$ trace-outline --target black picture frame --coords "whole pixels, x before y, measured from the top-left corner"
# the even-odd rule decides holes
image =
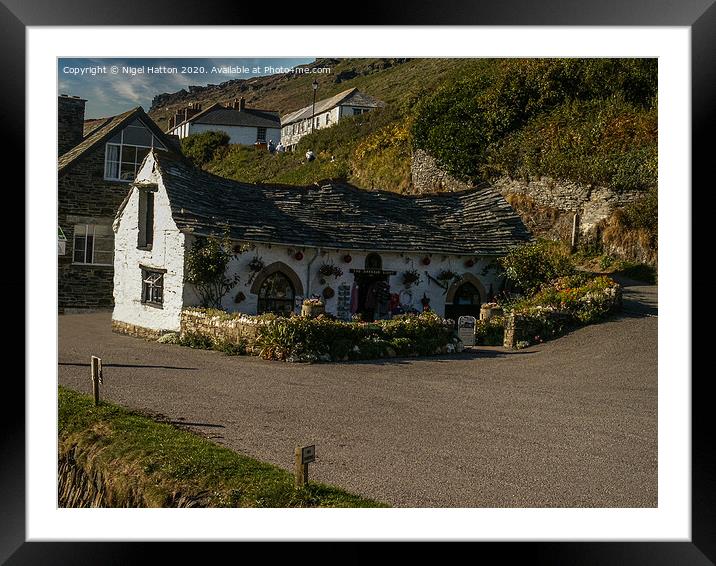
[[[716,6],[713,0],[608,0],[588,3],[572,0],[528,0],[421,2],[379,4],[355,12],[352,24],[427,25],[685,26],[691,29],[692,69],[692,186],[708,189],[713,185],[707,136],[716,129],[714,106],[716,99]],[[25,205],[20,183],[24,182],[24,169],[16,165],[25,163],[25,31],[28,26],[102,25],[297,25],[295,15],[276,9],[267,14],[264,5],[205,0],[200,4],[186,0],[161,0],[150,3],[133,0],[112,3],[105,0],[0,0],[0,57],[3,79],[0,118],[7,145],[3,156],[20,174],[20,180],[5,185],[5,205],[16,213],[5,215],[6,234],[23,234]],[[690,542],[585,542],[474,543],[501,555],[500,562],[518,560],[533,563],[568,564],[713,564],[716,558],[716,465],[707,371],[703,374],[671,376],[675,379],[692,379],[692,532]],[[24,385],[14,372],[7,371],[4,382],[6,397],[18,412],[0,411],[3,437],[0,452],[0,561],[9,564],[127,564],[160,551],[163,561],[189,561],[195,549],[204,552],[205,545],[153,543],[25,542],[25,434]],[[5,309],[6,318],[16,321],[13,328],[17,340],[25,335],[16,328],[25,315],[18,297],[25,297],[24,269],[13,259],[13,276],[0,282],[5,297],[12,297]],[[322,555],[333,561],[340,555],[342,562],[373,557],[372,543],[327,543],[311,553],[312,561]],[[316,15],[301,23],[332,25],[340,17],[326,6],[312,2],[310,11]],[[272,550],[271,560],[290,556],[296,543],[286,543]],[[693,345],[703,341],[694,331]],[[691,211],[704,213],[706,207],[698,206]],[[699,248],[697,238],[692,238],[695,253]],[[697,297],[700,286],[693,286],[693,294]],[[694,215],[691,226],[699,225]]]

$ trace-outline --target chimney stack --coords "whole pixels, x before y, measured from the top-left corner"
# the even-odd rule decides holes
[[[58,96],[58,155],[62,155],[82,142],[84,135],[84,121],[86,100],[76,96],[63,95]]]
[[[236,99],[234,102],[234,108],[238,108],[239,111],[243,112],[245,109],[245,99],[242,95],[238,101],[238,106]]]

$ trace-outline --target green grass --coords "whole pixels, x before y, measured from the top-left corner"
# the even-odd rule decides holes
[[[107,402],[95,407],[90,397],[60,387],[58,394],[60,451],[63,447],[76,446],[93,468],[102,468],[104,476],[110,476],[113,489],[120,491],[130,483],[144,492],[148,506],[162,507],[178,492],[187,495],[197,494],[204,498],[207,507],[383,507],[387,505],[346,492],[336,487],[312,483],[301,489],[295,489],[293,475],[275,466],[255,460],[214,444],[192,433]]]
[[[657,269],[654,267],[646,264],[623,261],[618,261],[616,268],[612,273],[618,275],[620,275],[630,279],[651,284],[657,284]]]

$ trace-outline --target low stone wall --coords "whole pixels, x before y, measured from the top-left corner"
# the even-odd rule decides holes
[[[255,322],[235,316],[229,317],[208,313],[202,310],[184,309],[181,314],[180,335],[183,337],[189,334],[196,334],[209,337],[215,341],[239,345],[244,344],[253,345],[257,339],[258,326]]]
[[[149,340],[155,340],[170,331],[168,331],[151,329],[133,324],[115,320],[112,320],[112,331],[116,333],[128,335],[143,338]]]

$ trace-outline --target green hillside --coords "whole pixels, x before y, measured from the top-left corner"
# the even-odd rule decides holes
[[[317,131],[302,138],[296,153],[277,155],[240,146],[221,147],[200,164],[216,174],[249,182],[311,183],[326,178],[341,178],[368,189],[373,187],[401,192],[410,191],[410,160],[413,150],[420,147],[436,157],[442,166],[458,178],[474,182],[485,181],[506,174],[519,177],[543,175],[611,186],[617,189],[645,189],[656,185],[657,161],[656,60],[598,59],[450,59],[382,60],[345,59],[334,65],[334,76],[319,78],[321,99],[354,86],[387,102],[386,108],[340,122],[331,128]],[[312,75],[288,78],[284,75],[267,78],[254,92],[261,93],[260,106],[293,110],[310,102]],[[310,148],[318,155],[317,161],[305,162],[304,154]],[[232,80],[223,96],[227,98],[232,88],[238,88]]]

